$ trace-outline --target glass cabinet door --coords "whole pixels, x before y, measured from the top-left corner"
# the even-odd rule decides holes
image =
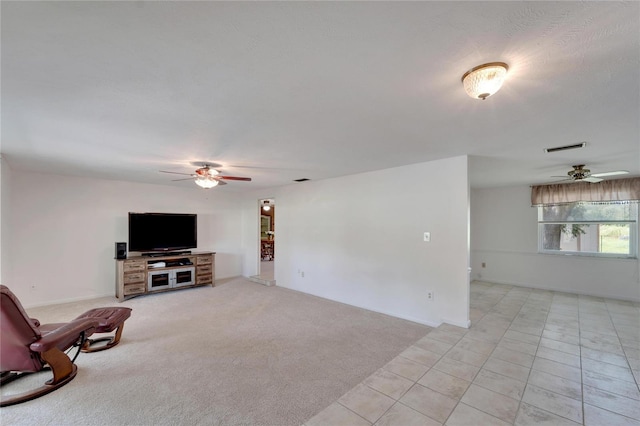
[[[149,273],[148,286],[150,291],[156,290],[162,288],[168,288],[171,286],[170,279],[170,271],[166,271],[168,272]]]

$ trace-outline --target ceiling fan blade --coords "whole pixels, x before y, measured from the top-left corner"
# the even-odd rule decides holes
[[[171,171],[165,171],[161,170],[158,172],[164,173],[175,174],[191,176],[194,176],[194,174],[188,173],[175,172]]]
[[[227,185],[227,183],[221,180],[216,179],[218,180],[218,186],[223,185]]]
[[[215,178],[227,180],[244,181],[251,181],[252,179],[247,177],[243,177],[227,176],[221,176],[219,175]]]
[[[580,180],[592,183],[597,183],[604,180],[604,179],[596,177],[593,177],[593,175]]]
[[[189,180],[193,180],[193,178],[189,177],[190,178],[186,178],[171,180],[174,181],[182,181]]]
[[[618,171],[614,171],[606,172],[591,174],[592,177],[603,177],[620,175],[629,174],[629,171],[624,170],[620,170]]]

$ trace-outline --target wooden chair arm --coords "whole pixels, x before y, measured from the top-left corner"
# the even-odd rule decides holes
[[[37,341],[30,345],[31,351],[43,353],[53,348],[57,348],[64,350],[71,346],[80,336],[84,332],[86,337],[90,336],[95,330],[99,323],[97,319],[86,318],[82,319],[77,319],[67,323],[44,335]]]

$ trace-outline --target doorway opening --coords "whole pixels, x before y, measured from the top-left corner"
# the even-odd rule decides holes
[[[259,239],[258,244],[259,250],[258,259],[259,257],[258,274],[252,277],[252,281],[258,282],[267,285],[275,285],[274,271],[276,250],[275,213],[275,199],[260,199],[258,208],[259,210]]]

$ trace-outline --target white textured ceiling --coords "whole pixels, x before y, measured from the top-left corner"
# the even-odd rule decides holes
[[[241,190],[288,184],[296,178],[322,179],[466,154],[472,155],[471,176],[473,187],[521,185],[554,181],[553,175],[564,175],[572,164],[586,164],[594,172],[624,169],[640,176],[640,2],[42,2],[1,2],[2,155],[13,169],[187,186],[192,182],[170,182],[173,177],[158,170],[193,172],[193,161],[219,162],[225,174],[251,176],[254,182],[232,182],[215,190]],[[484,102],[466,96],[459,77],[471,67],[496,60],[511,65],[504,89]],[[587,142],[585,149],[547,155],[542,148]]]

